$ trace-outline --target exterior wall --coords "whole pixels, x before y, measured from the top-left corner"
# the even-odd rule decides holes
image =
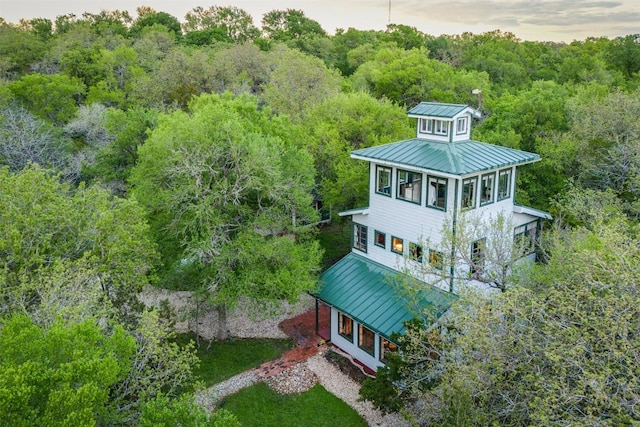
[[[353,322],[354,334],[354,341],[350,342],[338,333],[338,310],[332,307],[331,310],[331,342],[374,371],[379,367],[385,365],[379,360],[380,348],[380,337],[376,332],[374,338],[374,356],[371,355],[358,347],[358,322],[354,320]]]

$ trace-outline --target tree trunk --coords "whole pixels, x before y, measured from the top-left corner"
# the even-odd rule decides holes
[[[217,306],[218,317],[216,339],[219,340],[223,340],[228,338],[227,319],[227,309],[226,305],[222,304]]]

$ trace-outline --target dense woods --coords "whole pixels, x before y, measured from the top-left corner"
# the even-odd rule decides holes
[[[142,6],[135,17],[120,11],[0,23],[0,351],[0,425],[157,425],[163,413],[172,425],[235,425],[234,417],[222,411],[210,418],[181,395],[192,386],[193,349],[174,344],[169,320],[161,313],[142,310],[135,295],[146,285],[196,291],[201,301],[224,313],[244,297],[266,310],[279,300],[295,301],[303,292],[314,291],[322,253],[316,239],[318,215],[311,207],[314,196],[334,212],[367,204],[367,166],[348,158],[352,150],[413,137],[415,130],[405,111],[422,100],[468,104],[483,112],[472,133],[476,140],[538,153],[544,159],[519,173],[516,201],[553,213],[556,223],[543,244],[543,262],[490,303],[462,296],[457,311],[434,330],[407,328],[404,357],[383,373],[387,383],[370,385],[369,397],[388,410],[406,403],[416,422],[449,425],[630,425],[640,421],[638,382],[640,377],[638,235],[640,209],[640,35],[559,43],[524,41],[498,30],[481,34],[431,35],[403,25],[389,25],[385,31],[340,29],[332,36],[300,10],[272,10],[258,24],[239,7],[195,7],[182,19]]]

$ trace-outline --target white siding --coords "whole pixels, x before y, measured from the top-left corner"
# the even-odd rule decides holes
[[[374,371],[380,366],[385,366],[379,359],[380,336],[376,333],[374,337],[374,356],[371,355],[358,347],[358,323],[354,320],[353,324],[354,332],[354,341],[353,343],[342,337],[338,332],[338,310],[332,307],[331,310],[331,342],[335,345],[348,353],[353,357]]]

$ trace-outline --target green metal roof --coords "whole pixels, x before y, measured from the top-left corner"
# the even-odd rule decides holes
[[[452,118],[469,107],[468,105],[460,104],[451,104],[432,102],[422,102],[408,111],[409,116],[415,115],[448,118]]]
[[[352,252],[324,272],[321,276],[321,288],[316,297],[351,317],[360,323],[388,338],[393,332],[404,333],[404,322],[414,318],[396,291],[394,284],[401,280],[403,274],[358,254]],[[451,305],[457,297],[425,283],[421,303],[425,309],[430,309],[436,318],[440,317]]]
[[[519,165],[534,162],[540,160],[540,156],[536,154],[514,149],[471,140],[452,142],[443,142],[417,138],[353,151],[351,156],[376,161],[389,162],[461,176],[481,171],[514,165]]]

